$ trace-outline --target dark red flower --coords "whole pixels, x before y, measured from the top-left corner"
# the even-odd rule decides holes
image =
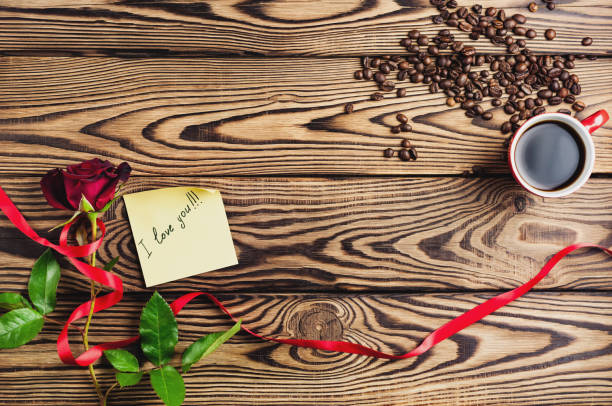
[[[76,165],[68,166],[67,170],[54,169],[48,172],[41,180],[41,187],[44,195],[50,205],[56,208],[77,211],[83,195],[96,210],[100,210],[114,197],[116,187],[119,182],[124,182],[129,178],[131,169],[128,163],[124,162],[116,167],[109,162],[95,158]]]

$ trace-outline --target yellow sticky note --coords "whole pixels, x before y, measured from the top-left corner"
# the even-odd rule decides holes
[[[192,187],[175,187],[148,191],[125,195],[124,199],[145,282],[147,287],[234,265],[238,263],[222,199],[219,191]]]

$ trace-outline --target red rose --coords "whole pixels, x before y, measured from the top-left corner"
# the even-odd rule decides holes
[[[131,169],[128,163],[124,162],[117,167],[106,161],[97,158],[75,165],[71,165],[65,170],[55,169],[48,172],[41,180],[41,187],[44,195],[50,205],[56,208],[77,211],[83,195],[89,201],[96,211],[101,209],[114,197],[117,184],[125,181],[129,178]]]

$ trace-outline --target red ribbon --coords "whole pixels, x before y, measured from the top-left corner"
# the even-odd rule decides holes
[[[560,260],[570,253],[581,248],[598,248],[612,256],[612,250],[599,245],[587,243],[577,243],[568,246],[555,254],[531,280],[512,290],[496,296],[475,307],[443,325],[431,333],[414,350],[402,355],[395,355],[382,352],[354,343],[338,341],[295,339],[281,339],[262,336],[243,326],[244,331],[258,338],[279,343],[322,350],[357,354],[387,359],[403,359],[423,354],[437,344],[525,294],[544,278]],[[60,236],[60,244],[56,245],[37,235],[0,186],[0,208],[14,225],[27,236],[40,244],[54,249],[67,257],[74,266],[87,277],[113,290],[102,297],[96,298],[93,311],[98,312],[111,307],[122,299],[123,293],[122,281],[117,275],[75,259],[92,254],[101,245],[105,232],[105,227],[101,220],[97,221],[103,235],[95,242],[82,246],[73,246],[66,244],[71,223],[64,226]],[[76,308],[69,317],[58,338],[57,347],[60,358],[64,363],[86,366],[94,362],[102,356],[104,350],[123,347],[139,339],[139,336],[117,341],[94,345],[75,359],[70,348],[67,330],[74,321],[88,316],[92,301],[87,301]],[[180,297],[170,304],[175,316],[192,300],[203,294],[233,320],[238,321],[215,296],[206,292],[191,292]]]

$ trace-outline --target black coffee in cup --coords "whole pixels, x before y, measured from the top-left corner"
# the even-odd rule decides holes
[[[561,122],[555,121],[542,121],[527,129],[521,136],[517,143],[514,157],[517,170],[526,183],[540,190],[549,191],[563,188],[571,183],[579,176],[583,169],[585,160],[585,147],[580,137],[573,128]]]

